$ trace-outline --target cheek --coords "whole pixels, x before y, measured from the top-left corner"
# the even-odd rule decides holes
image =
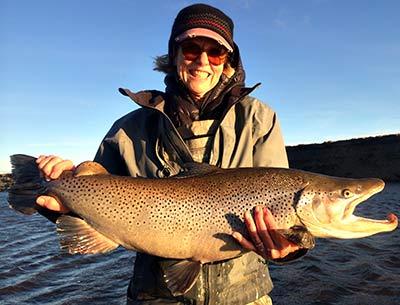
[[[327,202],[326,198],[315,195],[312,201],[312,207],[313,213],[320,223],[324,223],[326,224],[330,222],[331,220],[329,209],[327,209],[327,205],[326,207]]]
[[[216,78],[219,79],[221,76],[223,72],[224,67],[222,66],[224,65],[221,65],[217,67],[214,67],[213,71]]]
[[[216,81],[217,83],[220,78],[222,74],[224,69],[224,65],[223,64],[218,66],[212,66],[211,64],[211,70],[213,73],[213,80],[214,82]]]

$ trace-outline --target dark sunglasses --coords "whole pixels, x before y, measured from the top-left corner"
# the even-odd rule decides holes
[[[211,64],[215,65],[219,65],[225,63],[227,59],[228,55],[228,51],[223,47],[212,47],[206,50],[197,44],[191,41],[186,41],[188,42],[184,42],[180,45],[184,59],[192,61],[198,58],[203,52],[207,53],[208,60]]]

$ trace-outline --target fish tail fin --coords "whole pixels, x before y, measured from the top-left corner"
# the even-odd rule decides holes
[[[10,156],[12,167],[12,175],[14,183],[8,191],[8,202],[10,207],[24,214],[30,215],[36,212],[38,207],[36,203],[36,198],[46,192],[46,182],[36,163],[36,159],[35,157],[19,154]]]

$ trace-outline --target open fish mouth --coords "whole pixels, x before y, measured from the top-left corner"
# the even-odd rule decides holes
[[[314,198],[308,197],[311,209],[299,209],[298,212],[302,222],[315,237],[348,239],[365,237],[384,232],[389,232],[395,230],[398,225],[398,217],[391,212],[386,219],[372,219],[355,215],[354,212],[357,206],[375,194],[383,190],[385,184],[381,179],[369,178],[367,179],[349,179],[341,180],[341,185],[334,185],[330,188],[337,191],[335,198],[335,191],[332,191],[332,199],[325,200],[317,195]],[[302,205],[303,208],[308,206]],[[312,194],[311,190],[308,194]],[[303,202],[307,202],[306,198]]]
[[[347,236],[343,235],[344,236],[340,238],[354,238],[367,236],[378,233],[383,232],[388,232],[393,230],[397,228],[398,224],[398,219],[396,215],[392,213],[389,213],[386,219],[382,220],[374,219],[358,216],[353,214],[357,205],[365,201],[373,195],[382,191],[385,185],[382,180],[382,183],[380,183],[373,189],[369,192],[355,199],[355,200],[348,204],[344,211],[343,216],[338,226],[341,230],[346,231]]]

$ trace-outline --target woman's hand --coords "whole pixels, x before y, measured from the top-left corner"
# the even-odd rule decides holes
[[[258,206],[255,208],[254,219],[249,211],[245,212],[244,218],[246,226],[251,238],[251,242],[242,236],[239,232],[234,232],[233,236],[241,245],[245,249],[256,252],[265,259],[272,260],[281,259],[285,257],[289,254],[300,249],[297,245],[289,241],[278,232],[274,218],[269,209]]]
[[[64,170],[72,170],[75,168],[71,160],[64,160],[59,157],[51,155],[47,156],[42,155],[37,158],[36,163],[38,164],[38,168],[41,170],[45,177],[48,181],[59,178]],[[37,198],[36,203],[41,206],[50,210],[55,211],[62,213],[66,213],[69,212],[69,209],[60,203],[54,198],[50,196],[44,196],[44,195]]]

